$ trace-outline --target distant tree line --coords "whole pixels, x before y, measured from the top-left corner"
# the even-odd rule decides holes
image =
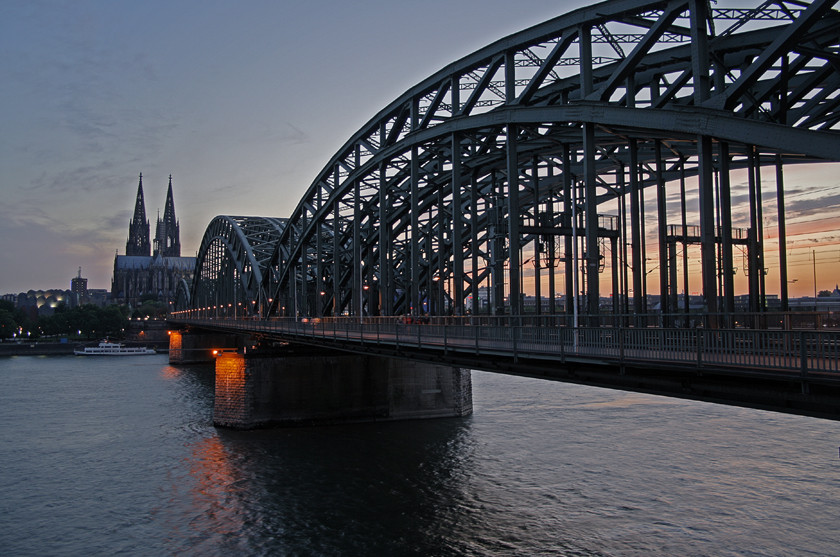
[[[14,303],[6,300],[0,300],[0,340],[16,338],[33,339],[45,337],[73,337],[100,338],[105,337],[122,338],[130,320],[159,319],[165,318],[168,307],[167,302],[159,301],[156,295],[145,295],[140,300],[140,305],[131,309],[128,305],[111,305],[103,307],[91,304],[85,304],[75,307],[69,307],[62,302],[56,306],[52,315],[38,316],[16,307]]]
[[[157,296],[152,294],[148,294],[140,297],[140,305],[133,310],[130,317],[133,319],[156,318],[165,318],[167,311],[167,305],[164,301],[159,301]]]
[[[87,304],[71,308],[62,303],[56,307],[53,315],[47,316],[31,317],[8,301],[0,300],[0,339],[22,338],[33,339],[49,336],[86,337],[90,338],[110,336],[115,337],[122,336],[128,323],[128,307],[114,305],[103,307]]]
[[[33,324],[32,320],[21,310],[12,303],[6,300],[0,300],[0,339],[12,338],[24,331],[30,331]]]
[[[57,307],[53,315],[40,318],[38,323],[40,330],[44,336],[80,336],[89,338],[110,337],[121,337],[128,323],[127,307],[114,305],[102,307],[96,305],[88,304],[70,308],[62,304]]]

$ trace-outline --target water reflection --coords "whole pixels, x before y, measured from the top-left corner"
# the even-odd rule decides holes
[[[469,418],[437,420],[243,432],[219,430],[217,435],[191,445],[190,476],[194,486],[190,492],[194,508],[189,539],[213,541],[206,546],[264,554],[278,552],[308,554],[438,553],[458,543],[459,535],[451,520],[464,505],[462,489],[471,457]]]
[[[177,397],[194,410],[203,407],[202,418],[183,431],[187,452],[171,479],[171,497],[165,519],[167,552],[202,554],[432,555],[525,554],[556,555],[635,553],[661,555],[696,552],[709,544],[707,532],[716,532],[724,547],[760,546],[764,550],[786,546],[785,539],[812,540],[815,547],[825,547],[825,520],[810,529],[777,527],[803,502],[791,496],[791,482],[800,491],[818,493],[825,469],[806,474],[798,460],[771,433],[776,422],[808,432],[815,421],[722,407],[634,394],[579,388],[479,374],[475,380],[479,411],[470,418],[248,431],[218,430],[212,427],[212,373],[193,369],[175,377]],[[736,514],[740,525],[734,531],[730,524]],[[765,448],[757,459],[755,443]],[[761,543],[749,532],[762,532]]]
[[[239,537],[243,532],[243,501],[248,499],[238,492],[241,476],[227,450],[219,438],[214,436],[199,441],[192,445],[192,457],[189,463],[189,472],[192,482],[190,498],[194,512],[188,523],[190,531],[187,539],[191,540],[191,549],[201,553],[209,552],[213,548],[220,550],[219,544],[226,545],[230,540],[237,546]]]
[[[57,357],[0,360],[0,493],[0,547],[4,555],[243,555],[742,555],[835,554],[840,541],[833,510],[840,505],[837,470],[840,429],[836,422],[679,400],[673,400],[474,372],[475,414],[469,418],[243,432],[216,430],[212,425],[213,371],[203,366],[168,369],[163,357],[125,365]]]
[[[161,375],[164,379],[169,380],[176,380],[182,376],[184,372],[180,369],[171,365],[167,365],[162,367],[161,371]]]

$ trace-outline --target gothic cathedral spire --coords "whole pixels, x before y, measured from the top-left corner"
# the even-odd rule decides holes
[[[129,234],[126,246],[126,255],[131,256],[150,256],[150,227],[149,222],[146,218],[144,199],[142,184],[142,172],[139,178],[137,194],[133,217],[129,225]]]
[[[172,176],[170,175],[167,195],[163,218],[158,217],[154,247],[155,255],[159,254],[163,257],[180,257],[179,223],[176,219],[175,212],[172,188]]]

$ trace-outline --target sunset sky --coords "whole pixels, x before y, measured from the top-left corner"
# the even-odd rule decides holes
[[[168,176],[172,173],[176,212],[181,224],[182,255],[194,255],[209,220],[220,214],[288,217],[318,171],[355,130],[401,93],[449,63],[501,37],[589,3],[584,1],[520,0],[475,0],[407,2],[384,0],[291,2],[287,1],[63,2],[21,0],[0,3],[0,195],[0,294],[36,289],[67,288],[80,267],[91,288],[110,288],[114,252],[123,253],[139,175],[143,173],[147,217],[153,224],[165,201]],[[816,250],[819,289],[831,289],[840,279],[840,169],[825,164],[817,168],[786,169],[790,267],[791,295],[813,294],[811,249]],[[768,236],[768,291],[778,289],[771,280],[777,249]],[[765,186],[765,219],[775,219],[775,191]]]

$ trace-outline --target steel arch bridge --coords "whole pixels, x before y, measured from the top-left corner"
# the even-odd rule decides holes
[[[266,303],[266,274],[269,270],[268,263],[284,230],[286,219],[263,217],[216,216],[206,228],[196,260],[196,267],[191,287],[185,283],[179,285],[176,307],[176,311],[194,308],[205,308],[209,312],[211,307],[216,315],[235,317],[255,315],[264,310]]]
[[[648,272],[657,272],[662,313],[679,312],[677,291],[688,292],[689,272],[701,275],[704,312],[734,312],[733,249],[742,249],[748,258],[750,310],[761,311],[765,292],[762,169],[775,175],[782,309],[788,309],[783,166],[787,164],[840,161],[840,16],[832,1],[746,1],[738,8],[715,7],[704,0],[615,0],[576,10],[495,42],[443,68],[390,103],[347,140],[317,176],[288,220],[215,218],[203,240],[190,303],[192,308],[248,301],[265,316],[315,315],[524,314],[526,291],[536,299],[534,313],[603,313],[602,296],[611,295],[608,312],[644,314]],[[749,198],[746,228],[733,226],[733,196]],[[700,244],[700,267],[691,270],[686,255],[689,244]],[[747,173],[746,191],[731,178],[734,170]],[[264,235],[248,234],[263,225]]]

